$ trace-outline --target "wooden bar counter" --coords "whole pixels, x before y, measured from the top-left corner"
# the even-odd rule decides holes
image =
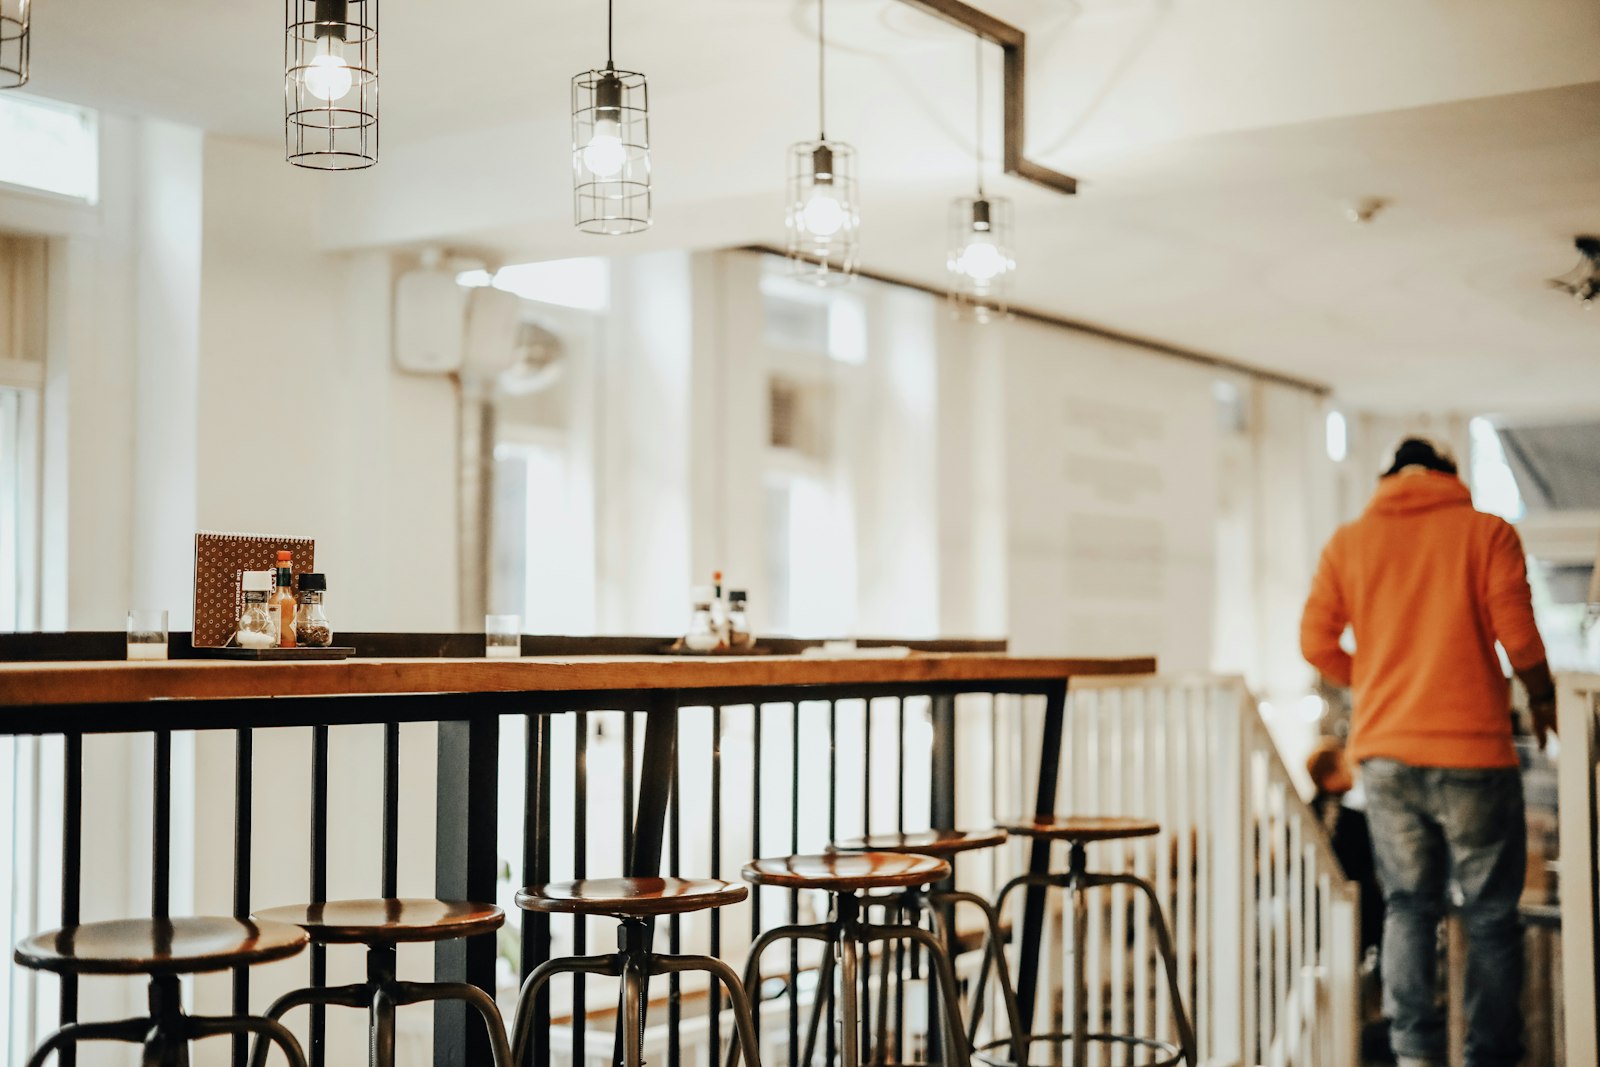
[[[785,642],[771,655],[705,657],[650,654],[668,644],[662,639],[524,637],[521,659],[482,659],[482,635],[344,635],[364,656],[342,661],[238,661],[195,658],[184,634],[165,663],[94,659],[120,651],[122,634],[0,636],[0,731],[0,735],[63,734],[62,921],[77,917],[81,885],[84,736],[99,733],[147,733],[153,735],[152,901],[164,912],[171,859],[172,734],[189,730],[235,732],[234,915],[250,915],[254,783],[278,782],[283,767],[255,760],[256,730],[310,726],[312,799],[310,900],[327,899],[330,731],[355,724],[383,724],[383,809],[380,886],[394,896],[400,841],[400,723],[435,721],[435,896],[450,900],[493,900],[498,887],[503,717],[526,716],[523,884],[540,884],[550,878],[555,750],[555,719],[568,713],[624,712],[623,774],[597,784],[597,807],[624,816],[623,870],[606,873],[652,878],[677,864],[677,811],[680,709],[711,708],[712,722],[747,716],[750,748],[738,773],[759,773],[763,708],[789,704],[789,804],[831,804],[838,768],[801,768],[801,729],[827,732],[830,754],[857,741],[837,745],[836,702],[865,701],[867,717],[878,697],[898,708],[900,749],[894,757],[902,803],[908,780],[926,788],[933,829],[955,826],[957,697],[965,693],[1043,698],[1034,813],[1049,816],[1056,802],[1067,690],[1074,677],[1151,674],[1154,659],[1010,657],[997,642],[932,642],[920,648],[837,655],[798,655],[805,642]],[[489,935],[453,943],[435,956],[435,978],[495,989],[497,938]],[[455,1007],[441,1007],[435,1017],[435,1066],[460,1067],[488,1062],[482,1036]],[[1042,892],[1029,893],[1023,917],[1021,994],[1030,1002],[1044,914]],[[905,702],[925,699],[932,735],[929,763],[908,768],[905,761]],[[551,953],[549,916],[522,915],[524,969]],[[576,848],[612,818],[588,819],[587,784],[578,784]],[[574,731],[573,782],[586,783],[587,727]],[[62,1022],[76,1017],[75,983],[63,982]],[[234,1004],[249,1003],[249,974],[235,973]],[[863,767],[873,761],[871,729],[858,737]],[[1029,869],[1045,871],[1049,848],[1033,848]],[[546,1039],[533,1049],[536,1066],[553,1063]],[[710,783],[713,813],[722,804],[715,770]],[[711,764],[721,767],[720,740],[712,740]],[[758,811],[762,791],[752,778],[749,794]],[[641,744],[632,742],[635,718],[643,722]],[[773,844],[751,840],[751,856]]]

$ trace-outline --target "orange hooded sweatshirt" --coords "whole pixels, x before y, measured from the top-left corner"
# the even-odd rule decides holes
[[[1385,478],[1361,518],[1337,530],[1323,552],[1302,620],[1301,643],[1304,657],[1333,683],[1353,687],[1355,700],[1350,752],[1354,760],[1383,756],[1416,766],[1468,768],[1512,767],[1518,764],[1511,738],[1509,684],[1493,646],[1499,641],[1516,671],[1535,667],[1546,658],[1533,616],[1523,550],[1516,530],[1502,519],[1473,510],[1469,489],[1455,475],[1410,470]],[[1339,646],[1346,625],[1353,628],[1356,648],[1353,658]]]

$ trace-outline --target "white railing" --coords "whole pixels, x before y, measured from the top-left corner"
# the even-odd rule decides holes
[[[1183,991],[1196,1025],[1202,1063],[1349,1067],[1359,1060],[1359,889],[1345,878],[1315,814],[1300,798],[1250,695],[1237,680],[1197,679],[1076,682],[1069,696],[1058,813],[1130,815],[1154,819],[1164,828],[1158,837],[1092,846],[1091,869],[1135,874],[1154,884],[1173,931]],[[1172,1033],[1170,1011],[1143,900],[1118,887],[1106,890],[1091,912],[1088,941],[1089,1015],[1111,1029],[1163,1037]],[[1052,902],[1036,1029],[1060,1030],[1070,1015],[1065,988],[1071,949],[1059,902]],[[1031,802],[1031,783],[1019,772],[1007,800],[1014,811]]]
[[[1597,998],[1597,963],[1595,939],[1600,922],[1596,915],[1600,900],[1596,885],[1599,852],[1596,835],[1600,833],[1600,784],[1600,675],[1572,675],[1558,679],[1558,729],[1561,750],[1558,765],[1562,974],[1567,1064],[1600,1063],[1596,1031],[1600,1002]]]

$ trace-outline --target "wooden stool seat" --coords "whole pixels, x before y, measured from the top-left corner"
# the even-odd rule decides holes
[[[936,830],[908,833],[886,833],[836,842],[829,846],[829,852],[873,852],[904,853],[944,857],[968,851],[997,847],[1006,841],[1007,835],[1004,830],[996,828],[982,831]]]
[[[304,930],[314,942],[327,943],[390,944],[404,942],[425,942],[461,938],[492,932],[504,925],[504,910],[489,904],[421,898],[389,899],[380,898],[343,900],[269,908],[254,913],[258,919],[292,924]]]
[[[173,976],[226,970],[236,966],[270,962],[294,956],[304,949],[308,939],[304,931],[290,924],[219,917],[188,917],[172,919],[116,920],[75,925],[38,934],[16,944],[14,961],[22,967],[65,974]]]
[[[1159,823],[1137,818],[1113,816],[1051,816],[1038,817],[1001,824],[1001,828],[1011,834],[1039,839],[1082,843],[1153,836],[1161,832]]]
[[[518,907],[528,911],[577,914],[592,914],[626,918],[685,913],[716,908],[740,902],[748,896],[745,886],[712,879],[696,880],[657,877],[592,879],[532,886],[520,890],[515,897]]]
[[[828,854],[779,857],[753,860],[743,868],[742,877],[753,885],[842,892],[888,888],[909,888],[931,884],[950,877],[951,867],[946,860],[920,854],[885,852],[837,852]]]

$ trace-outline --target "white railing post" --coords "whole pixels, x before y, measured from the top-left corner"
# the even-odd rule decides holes
[[[1564,1005],[1567,1064],[1600,1063],[1596,1034],[1597,1012],[1596,908],[1597,832],[1600,828],[1597,782],[1597,717],[1600,713],[1600,676],[1564,676],[1559,679],[1557,716],[1561,752],[1558,764],[1558,792],[1561,877],[1560,883]]]

